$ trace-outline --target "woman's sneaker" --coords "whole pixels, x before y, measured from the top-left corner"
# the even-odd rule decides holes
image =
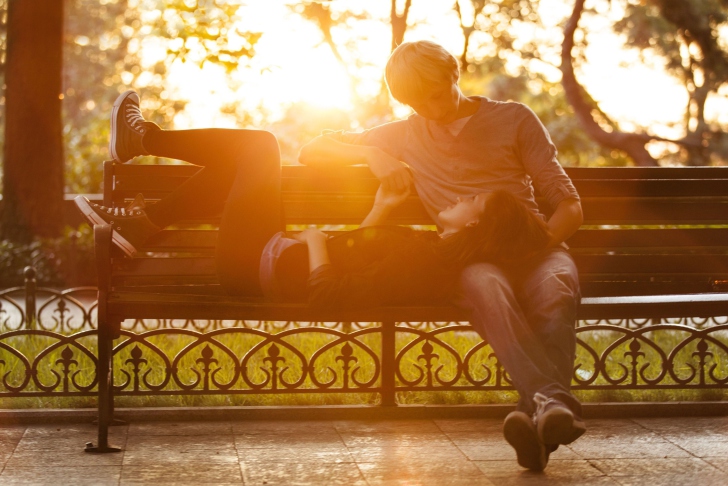
[[[145,211],[141,210],[128,211],[124,208],[109,208],[90,202],[85,196],[79,196],[74,199],[77,206],[90,224],[95,225],[102,225],[107,224],[112,226],[112,241],[117,246],[129,257],[134,257],[139,247],[153,235],[159,232],[160,228],[150,221]]]
[[[150,154],[142,145],[142,138],[149,129],[160,129],[157,125],[144,119],[140,109],[140,100],[138,94],[131,89],[119,95],[115,102],[111,114],[111,132],[109,146],[109,152],[114,161],[121,163],[127,162],[138,156]]]

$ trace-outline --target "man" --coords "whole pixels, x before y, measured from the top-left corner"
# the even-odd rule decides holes
[[[313,165],[366,163],[385,186],[404,191],[413,182],[426,209],[442,230],[436,214],[460,198],[501,189],[512,193],[532,210],[540,214],[534,198],[534,187],[543,195],[553,212],[547,223],[551,236],[550,249],[518,264],[477,263],[466,267],[461,274],[459,304],[470,310],[472,326],[489,342],[520,394],[519,406],[504,421],[504,436],[516,451],[519,464],[531,470],[543,470],[551,451],[578,438],[585,430],[579,401],[569,392],[576,345],[574,325],[579,294],[578,274],[563,242],[579,228],[583,220],[579,196],[556,158],[556,150],[545,128],[530,109],[519,103],[493,101],[483,97],[465,97],[458,87],[459,71],[456,59],[439,45],[428,41],[401,44],[392,54],[386,66],[386,78],[392,97],[411,107],[415,113],[405,120],[385,124],[360,133],[338,132],[317,137],[302,148],[299,158],[302,164]]]

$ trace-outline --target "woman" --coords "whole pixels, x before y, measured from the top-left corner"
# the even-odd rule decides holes
[[[549,237],[545,224],[508,193],[498,192],[460,199],[439,214],[442,234],[415,231],[408,228],[382,225],[391,210],[409,195],[389,192],[380,186],[374,206],[359,229],[330,238],[319,230],[309,229],[291,238],[286,237],[281,202],[279,150],[275,137],[266,131],[213,129],[165,131],[142,117],[137,93],[129,90],[119,96],[112,111],[110,153],[117,162],[124,162],[142,154],[184,160],[203,168],[169,195],[148,208],[138,205],[124,209],[99,207],[80,195],[75,202],[91,224],[112,224],[112,241],[130,256],[152,235],[176,221],[222,213],[216,255],[220,283],[232,294],[265,297],[275,301],[306,300],[313,306],[344,307],[445,302],[453,288],[457,269],[474,260],[517,260],[546,247]]]

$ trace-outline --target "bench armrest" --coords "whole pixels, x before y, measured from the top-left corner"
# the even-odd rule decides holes
[[[111,262],[112,240],[112,226],[108,225],[94,225],[94,248],[98,279],[98,289],[102,291],[107,291],[111,290]]]

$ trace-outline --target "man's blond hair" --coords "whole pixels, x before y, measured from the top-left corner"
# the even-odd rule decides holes
[[[433,89],[456,83],[459,78],[459,69],[457,60],[439,44],[425,40],[415,42],[406,42],[399,45],[390,56],[385,69],[385,78],[392,96],[398,101],[406,104],[423,99],[424,94]]]

